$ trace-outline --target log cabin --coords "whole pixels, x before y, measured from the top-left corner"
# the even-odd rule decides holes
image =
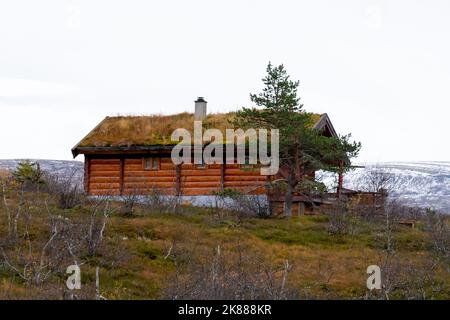
[[[171,141],[171,135],[174,130],[180,128],[193,129],[194,120],[202,120],[203,128],[215,128],[223,131],[227,128],[233,128],[229,121],[234,113],[207,114],[207,102],[201,97],[195,101],[195,112],[170,115],[106,117],[72,149],[74,158],[83,153],[85,159],[84,188],[87,194],[93,196],[119,196],[131,194],[145,195],[154,190],[167,195],[177,195],[189,197],[188,201],[202,203],[216,192],[226,189],[234,189],[248,195],[259,196],[267,196],[266,182],[277,177],[261,175],[260,170],[250,165],[240,164],[173,164],[171,157],[171,150],[178,142]],[[336,132],[327,114],[314,114],[312,126],[327,136],[336,136]],[[298,197],[293,200],[298,203],[294,210],[301,212],[305,208],[299,203],[303,200]]]

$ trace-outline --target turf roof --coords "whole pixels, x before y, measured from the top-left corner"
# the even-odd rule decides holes
[[[171,135],[174,130],[180,128],[184,128],[193,133],[194,115],[186,112],[181,114],[169,115],[133,116],[123,116],[107,117],[85,137],[79,143],[74,149],[88,147],[118,147],[147,146],[169,146],[179,142],[171,140]],[[223,133],[227,128],[234,128],[230,122],[235,113],[217,113],[215,114],[209,114],[203,121],[203,129],[213,128],[221,130]],[[321,120],[322,115],[318,114],[312,114],[313,126]]]

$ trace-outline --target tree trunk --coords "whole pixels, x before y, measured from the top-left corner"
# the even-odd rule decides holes
[[[287,188],[286,192],[285,199],[284,213],[285,217],[291,217],[292,215],[292,211],[293,193],[293,189],[292,184],[293,178],[291,173],[288,178]]]
[[[340,161],[339,166],[338,182],[337,193],[337,198],[340,199],[341,197],[343,186],[343,165],[342,161]]]

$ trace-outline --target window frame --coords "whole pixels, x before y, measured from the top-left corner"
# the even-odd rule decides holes
[[[143,160],[143,169],[146,171],[155,171],[160,170],[160,158],[158,157],[144,157]],[[150,161],[150,165],[149,167],[147,166],[148,162],[146,161]],[[156,163],[156,167],[155,165]]]

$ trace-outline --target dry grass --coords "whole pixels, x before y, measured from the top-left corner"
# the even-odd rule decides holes
[[[82,267],[84,297],[92,298],[95,279],[95,268],[99,265],[101,294],[109,299],[154,299],[163,298],[180,261],[184,263],[191,261],[207,265],[215,248],[219,246],[231,264],[239,259],[236,250],[237,246],[244,247],[246,256],[278,269],[287,259],[293,268],[288,277],[288,289],[298,293],[299,298],[361,298],[366,292],[366,267],[372,264],[379,264],[384,249],[377,239],[384,225],[380,224],[369,225],[363,221],[357,222],[358,232],[352,235],[334,236],[327,233],[328,218],[324,216],[305,216],[289,219],[265,219],[249,218],[242,220],[230,213],[217,217],[208,210],[199,208],[185,207],[180,214],[164,214],[152,212],[150,208],[138,206],[132,219],[114,215],[108,222],[103,245],[95,257],[87,259]],[[11,299],[60,299],[64,290],[66,274],[61,274],[52,278],[40,287],[26,285],[0,264],[0,298]],[[430,258],[428,249],[430,242],[428,235],[419,228],[414,230],[401,227],[396,232],[398,255],[405,261],[412,261],[418,265]],[[33,216],[33,240],[35,246],[45,240],[48,233],[45,214]],[[83,207],[58,212],[56,207],[50,207],[53,214],[63,214],[71,219],[80,219],[89,212]],[[5,213],[0,208],[0,233],[5,234]],[[448,275],[441,273],[442,278],[449,289],[450,281]],[[8,195],[8,200],[12,205],[16,200]],[[175,247],[169,256],[170,247]],[[439,298],[450,298],[448,294]]]
[[[162,145],[171,145],[179,142],[171,140],[171,135],[174,130],[180,128],[184,128],[191,132],[192,138],[194,118],[193,114],[184,112],[179,114],[170,115],[134,116],[127,116],[107,117],[90,133],[80,142],[79,147],[106,147],[115,146],[120,147],[139,146]],[[233,127],[230,122],[234,114],[233,112],[230,113],[223,113],[209,114],[203,122],[203,129],[215,128],[224,133],[226,129],[232,129]],[[315,124],[318,121],[321,115],[313,114],[312,119]]]
[[[119,146],[133,146],[137,145],[141,146],[156,145],[169,145],[179,143],[171,140],[171,135],[173,131],[179,128],[184,128],[193,133],[193,128],[194,118],[193,114],[187,113],[182,113],[174,115],[130,116],[106,117],[102,123],[84,139],[79,144],[80,147],[94,146],[98,147]],[[231,112],[226,114],[210,114],[203,122],[204,128],[216,128],[222,130],[232,127],[228,120],[233,116]]]
[[[312,125],[316,124],[320,119],[322,115],[323,114],[311,114],[311,117]]]
[[[10,170],[0,169],[0,190],[4,189],[3,188],[7,189],[16,188],[18,184],[17,183],[14,178],[13,179],[12,173]]]
[[[0,169],[0,183],[5,183],[7,181],[11,180],[12,176],[11,171],[4,169]]]

